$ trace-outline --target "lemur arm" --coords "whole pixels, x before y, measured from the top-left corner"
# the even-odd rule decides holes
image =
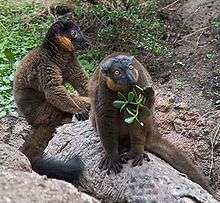
[[[55,107],[64,112],[66,112],[74,114],[82,108],[84,107],[85,103],[82,99],[75,97],[71,97],[63,85],[63,80],[62,73],[60,69],[54,65],[49,65],[41,69],[39,74],[40,82],[41,85],[45,95],[46,100]]]
[[[73,67],[69,70],[68,71],[69,76],[67,78],[68,82],[74,87],[81,96],[88,96],[88,78],[83,70],[76,57],[74,59],[74,63]]]

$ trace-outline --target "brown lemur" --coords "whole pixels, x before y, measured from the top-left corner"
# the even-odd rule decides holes
[[[205,177],[190,160],[185,157],[173,144],[162,138],[160,134],[153,127],[153,122],[152,115],[147,117],[142,110],[139,113],[139,120],[143,122],[143,126],[139,125],[136,123],[128,124],[124,122],[124,115],[120,113],[113,105],[113,101],[118,100],[118,91],[126,95],[136,84],[144,89],[144,95],[147,99],[145,105],[153,112],[155,96],[151,77],[148,72],[140,62],[132,56],[121,53],[115,53],[104,58],[92,77],[89,82],[89,95],[91,103],[91,117],[92,123],[98,134],[105,152],[104,158],[100,161],[99,168],[103,170],[107,170],[108,175],[111,171],[118,173],[123,169],[122,164],[130,159],[133,159],[132,166],[142,165],[144,158],[149,159],[145,151],[151,152],[157,155],[166,161],[175,168],[181,172],[186,174],[189,178],[199,184],[204,188],[211,192],[208,182]],[[130,150],[121,154],[119,152],[121,146],[127,146]]]
[[[57,126],[70,121],[75,113],[78,120],[86,120],[89,116],[88,111],[90,108],[87,85],[88,79],[80,65],[75,54],[77,50],[88,48],[88,42],[79,28],[72,19],[60,20],[51,25],[41,45],[37,48],[29,52],[21,61],[16,71],[13,86],[13,90],[15,101],[19,111],[23,114],[27,121],[32,127],[33,131],[33,135],[22,151],[30,159],[33,169],[40,174],[44,174],[51,178],[63,179],[70,182],[76,182],[82,171],[82,163],[78,157],[74,157],[67,162],[63,162],[55,159],[49,159],[45,160],[42,153],[52,138],[52,134]],[[70,83],[76,90],[80,96],[71,96],[67,91],[64,86],[66,82]]]

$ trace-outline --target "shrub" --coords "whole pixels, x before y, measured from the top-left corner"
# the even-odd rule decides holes
[[[78,0],[71,1],[67,0],[73,4],[74,16],[88,36],[91,42],[90,50],[80,53],[78,57],[82,65],[90,76],[96,66],[105,55],[117,51],[121,51],[136,54],[145,51],[149,51],[157,55],[163,55],[167,49],[162,40],[166,33],[164,24],[157,16],[157,11],[160,6],[170,1],[162,0],[158,1],[154,0],[124,0],[100,1],[96,6],[87,2]],[[53,17],[46,12],[42,5],[25,0],[16,1],[10,0],[0,0],[0,39],[3,39],[0,43],[0,117],[10,114],[14,114],[15,110],[12,95],[12,87],[13,75],[16,65],[23,56],[30,50],[39,45],[42,38],[53,20]]]
[[[52,18],[48,16],[47,18],[41,17],[34,17],[42,11],[42,7],[38,4],[31,4],[27,1],[20,1],[16,3],[16,1],[8,0],[9,1],[0,0],[0,39],[2,39],[0,43],[0,103],[0,117],[1,117],[7,114],[14,114],[14,107],[12,95],[12,87],[13,75],[15,68],[15,66],[21,58],[23,56],[30,50],[37,46],[42,37],[43,34],[47,29],[52,20]]]

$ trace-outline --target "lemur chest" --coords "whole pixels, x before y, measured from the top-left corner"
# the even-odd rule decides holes
[[[75,66],[73,61],[71,60],[64,62],[61,64],[59,64],[59,67],[62,72],[62,76],[65,82],[69,77],[76,75],[77,73],[76,69],[75,71]]]

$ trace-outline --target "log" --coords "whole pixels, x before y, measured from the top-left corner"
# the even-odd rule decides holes
[[[85,192],[99,199],[103,202],[161,202],[165,203],[176,202],[217,202],[212,196],[199,185],[189,180],[182,174],[173,168],[165,162],[152,154],[149,154],[151,161],[149,162],[145,161],[142,166],[135,167],[131,167],[131,162],[124,164],[122,172],[116,175],[114,174],[107,175],[106,171],[100,171],[98,168],[99,161],[104,154],[99,138],[91,125],[90,121],[86,121],[84,122],[77,122],[64,125],[58,128],[54,136],[45,151],[45,156],[48,157],[55,156],[60,159],[66,160],[74,154],[79,155],[82,159],[85,166],[85,170],[80,180],[81,189]]]

